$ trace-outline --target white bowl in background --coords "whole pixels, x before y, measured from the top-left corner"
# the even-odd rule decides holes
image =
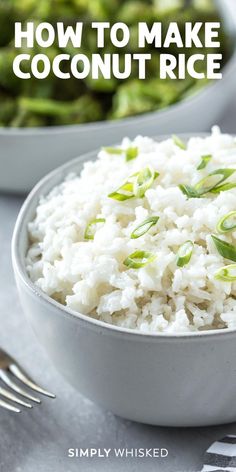
[[[219,330],[178,335],[154,334],[143,334],[139,332],[106,324],[70,310],[47,296],[31,282],[26,272],[25,257],[28,246],[27,225],[34,217],[40,195],[45,195],[56,185],[60,183],[70,171],[80,172],[83,164],[86,160],[96,158],[97,153],[93,152],[68,163],[49,174],[36,186],[26,200],[19,215],[13,236],[12,249],[13,265],[19,294],[25,313],[37,336],[60,373],[80,392],[98,404],[118,415],[136,421],[167,426],[201,426],[232,422],[236,421],[236,380],[235,369],[236,347],[236,330]]]
[[[103,145],[109,145],[119,142],[125,135],[134,138],[137,134],[148,135],[185,132],[197,132],[209,131],[211,126],[215,124],[223,112],[235,92],[236,60],[236,51],[223,69],[223,79],[208,85],[197,94],[167,108],[167,109],[117,121],[109,122],[100,122],[78,125],[42,128],[16,129],[0,128],[0,190],[17,193],[29,191],[41,177],[56,167],[76,156],[97,148]],[[225,23],[225,28],[235,43],[236,17],[235,4],[230,0],[217,0],[218,6]]]

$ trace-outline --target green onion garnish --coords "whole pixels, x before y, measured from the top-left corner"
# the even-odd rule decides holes
[[[102,149],[108,153],[109,154],[120,155],[124,153],[125,151],[122,149],[118,147],[103,147]]]
[[[156,255],[150,252],[144,251],[136,251],[130,255],[125,259],[124,264],[125,265],[129,268],[131,268],[136,269],[141,268],[152,262],[156,259]]]
[[[130,147],[125,150],[118,147],[103,147],[102,149],[108,153],[110,154],[117,155],[125,154],[126,158],[126,161],[129,161],[135,159],[138,155],[138,148],[136,147]]]
[[[199,181],[194,187],[199,194],[202,195],[211,191],[216,188],[236,171],[236,169],[218,169]]]
[[[188,185],[184,185],[183,184],[179,185],[180,190],[189,198],[201,198],[201,195],[196,191],[194,187]]]
[[[137,172],[129,177],[129,180],[127,181],[120,187],[114,192],[108,195],[108,197],[119,201],[124,201],[135,197],[139,198],[143,197],[146,191],[152,184],[159,174],[158,172],[154,171],[151,167],[147,167],[139,172]]]
[[[221,184],[234,173],[236,169],[218,169],[199,181],[195,186],[183,185],[179,185],[180,190],[189,198],[199,198],[203,197],[206,193],[219,193],[222,191],[226,191],[236,187],[236,183],[226,183],[222,185]]]
[[[97,227],[98,224],[104,224],[106,220],[103,218],[99,218],[91,221],[87,226],[85,230],[84,237],[87,240],[93,240]]]
[[[218,223],[216,228],[219,233],[226,233],[234,230],[235,228],[236,230],[236,211],[231,211],[220,219]]]
[[[138,173],[133,186],[134,195],[138,198],[142,198],[145,194],[146,190],[150,188],[153,182],[158,175],[159,177],[159,173],[156,172],[149,166],[142,170]]]
[[[136,239],[140,237],[150,230],[150,228],[156,224],[159,219],[159,216],[152,216],[143,221],[139,226],[137,226],[131,234],[131,239]]]
[[[212,155],[205,155],[201,157],[201,161],[197,168],[197,170],[201,170],[204,169],[212,158]]]
[[[190,260],[192,255],[194,244],[190,241],[188,240],[180,246],[180,247],[177,254],[177,265],[178,267],[182,267],[186,265]]]
[[[138,156],[138,148],[136,147],[130,147],[125,151],[126,153],[126,160],[127,162],[134,159]]]
[[[218,270],[215,275],[215,279],[222,281],[228,282],[232,282],[236,281],[236,264],[232,264],[225,266]]]
[[[185,150],[187,149],[187,146],[186,145],[181,138],[176,135],[172,135],[172,139],[175,145],[179,147],[180,149]]]
[[[108,195],[108,197],[114,199],[118,201],[124,201],[130,199],[134,197],[133,190],[133,183],[128,181],[127,181],[116,191]]]
[[[217,186],[217,187],[212,189],[211,192],[212,193],[217,194],[223,191],[227,191],[232,189],[236,187],[236,183],[232,183],[228,182],[230,183],[226,183],[222,185]]]
[[[218,251],[220,255],[225,258],[233,261],[236,262],[236,246],[230,244],[224,241],[213,235],[211,235],[211,236]]]

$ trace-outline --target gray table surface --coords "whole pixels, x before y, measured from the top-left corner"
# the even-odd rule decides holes
[[[110,412],[104,411],[73,390],[59,375],[38,343],[30,327],[26,322],[18,298],[11,265],[10,248],[11,236],[17,214],[23,201],[21,197],[0,194],[0,245],[1,249],[0,262],[0,345],[15,356],[37,380],[57,394],[57,400],[44,399],[42,404],[31,411],[24,410],[19,416],[0,409],[0,472],[66,472],[123,471],[132,472],[147,470],[151,472],[195,472],[201,469],[204,452],[213,441],[227,434],[236,434],[236,424],[208,428],[182,429],[153,427],[126,421],[115,416]],[[91,447],[102,448],[127,447],[140,448],[166,447],[169,451],[168,459],[71,459],[67,457],[68,448],[84,448]],[[235,133],[236,109],[236,100],[230,106],[219,123],[224,131]]]

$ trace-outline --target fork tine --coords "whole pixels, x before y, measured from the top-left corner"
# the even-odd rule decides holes
[[[1,407],[5,409],[9,410],[13,412],[20,413],[21,411],[21,410],[9,404],[3,400],[0,399],[0,407]]]
[[[14,364],[9,365],[9,369],[13,375],[14,375],[28,387],[37,392],[51,398],[55,398],[55,395],[49,392],[42,388],[33,381],[33,380],[26,376],[24,372],[20,369],[18,365]]]
[[[32,406],[31,404],[20,399],[15,395],[7,390],[1,387],[0,388],[0,395],[9,400],[19,404],[20,405],[21,405],[28,408],[32,408]]]
[[[0,371],[0,377],[5,384],[10,388],[21,395],[28,399],[33,401],[37,403],[41,403],[41,402],[39,398],[33,396],[24,390],[20,388],[17,384],[12,381],[10,377],[5,371],[1,370]]]

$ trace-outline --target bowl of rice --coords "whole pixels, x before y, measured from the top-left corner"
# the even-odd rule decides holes
[[[236,421],[235,395],[236,385],[234,358],[236,347],[236,138],[220,132],[215,126],[210,134],[195,136],[188,135],[153,138],[139,136],[132,140],[125,138],[120,145],[104,148],[73,160],[49,174],[34,188],[23,205],[16,224],[12,246],[14,271],[20,296],[25,312],[41,342],[62,375],[84,395],[120,416],[145,423],[173,426],[199,426]]]

